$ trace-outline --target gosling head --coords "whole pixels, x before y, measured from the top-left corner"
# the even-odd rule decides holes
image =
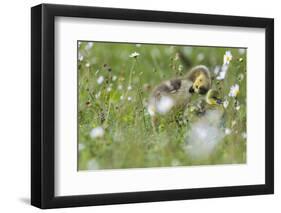
[[[219,92],[216,90],[210,89],[207,94],[206,96],[206,100],[207,104],[211,105],[212,106],[221,105],[223,103],[221,99],[219,97]]]
[[[196,93],[201,94],[203,95],[207,93],[211,87],[211,78],[210,73],[207,67],[202,65],[201,65],[194,67],[188,74],[187,78],[193,82],[193,83],[189,90],[190,93]]]

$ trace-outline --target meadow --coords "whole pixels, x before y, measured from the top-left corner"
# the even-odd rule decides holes
[[[164,45],[117,43],[108,43],[85,41],[79,41],[77,45],[78,99],[78,170],[137,168],[206,165],[246,163],[246,150],[247,144],[246,123],[246,76],[247,49],[238,48]],[[195,65],[204,65],[208,67],[212,76],[212,87],[218,91],[223,102],[220,107],[223,111],[222,115],[206,113],[203,119],[192,110],[198,106],[198,100],[202,100],[203,95],[194,95],[188,108],[184,113],[183,119],[179,122],[168,119],[163,116],[157,129],[153,128],[150,115],[147,109],[147,102],[153,88],[164,80],[175,78],[181,78]]]

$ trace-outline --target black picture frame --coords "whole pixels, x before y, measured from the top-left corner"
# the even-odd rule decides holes
[[[147,202],[205,198],[212,198],[232,196],[240,196],[266,194],[270,194],[274,193],[274,20],[269,18],[264,18],[233,16],[200,14],[156,11],[121,9],[95,7],[42,4],[31,8],[31,124],[31,204],[44,209],[49,208],[70,207],[113,204]],[[265,62],[266,107],[265,164],[265,184],[257,185],[231,186],[207,188],[169,190],[103,194],[63,196],[58,197],[54,196],[55,182],[54,158],[55,142],[55,87],[54,82],[55,74],[54,61],[55,57],[54,36],[54,21],[57,16],[69,17],[94,18],[120,20],[127,20],[151,22],[174,23],[208,25],[245,27],[265,29],[266,35]]]

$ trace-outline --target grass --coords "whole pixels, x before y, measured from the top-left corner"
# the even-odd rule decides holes
[[[231,48],[197,47],[163,45],[131,44],[91,42],[79,42],[78,49],[78,90],[79,94],[78,101],[78,120],[79,130],[78,147],[78,170],[158,167],[202,165],[246,163],[246,50]],[[200,64],[206,65],[212,71],[213,79],[213,88],[219,90],[222,100],[230,102],[224,110],[224,114],[220,128],[224,133],[223,137],[210,152],[194,157],[192,150],[188,149],[188,133],[194,124],[187,119],[180,125],[172,120],[161,118],[161,123],[157,131],[153,130],[150,120],[150,116],[146,108],[146,103],[152,88],[164,80],[183,76],[191,67]],[[216,80],[215,70],[224,63],[224,56],[228,50],[232,55],[232,59],[229,63],[226,77],[222,80]],[[230,88],[235,84],[239,85],[239,92],[237,97],[229,97]],[[138,52],[139,56],[131,57],[133,52]],[[193,102],[195,106],[198,97],[194,96]],[[100,132],[93,132],[94,128],[99,128]]]

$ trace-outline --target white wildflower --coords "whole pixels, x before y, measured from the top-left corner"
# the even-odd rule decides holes
[[[112,88],[110,87],[108,87],[107,90],[107,92],[111,92]]]
[[[97,128],[93,128],[90,133],[90,137],[94,139],[95,138],[102,138],[104,135],[104,129],[101,127],[95,127]]]
[[[132,101],[132,97],[130,96],[126,99],[128,99],[128,101]]]
[[[120,90],[124,89],[122,88],[124,87],[120,84],[121,85],[118,85],[117,89]]]
[[[223,101],[223,105],[225,109],[228,107],[229,103],[230,102],[226,99],[227,100]]]
[[[178,70],[181,71],[183,70],[183,65],[179,65]]]
[[[224,80],[225,77],[228,69],[228,65],[223,65],[221,68],[219,73],[217,77],[215,78],[218,80]]]
[[[116,81],[117,80],[117,76],[114,75],[112,78],[112,81]]]
[[[169,98],[171,97],[166,96],[162,96],[158,102],[157,101],[156,106],[157,112],[159,112],[161,114],[165,114],[171,110],[174,105],[174,103],[173,99]]]
[[[239,91],[239,86],[240,85],[236,84],[232,86],[231,86],[229,94],[230,97],[236,97],[238,95]]]
[[[240,109],[240,105],[239,104],[234,108],[238,111]]]
[[[224,65],[228,65],[232,59],[232,55],[230,51],[226,51],[225,55],[224,56]]]
[[[131,89],[132,91],[132,86],[130,84],[127,89],[130,91]]]
[[[140,54],[136,52],[134,52],[130,54],[129,57],[132,58],[137,58]]]
[[[124,96],[122,94],[120,97],[120,100],[124,100]]]
[[[85,65],[88,69],[90,67],[90,63],[86,63]]]
[[[98,85],[99,84],[102,84],[104,80],[104,77],[103,76],[99,76],[97,80]]]
[[[226,128],[225,131],[225,135],[230,135],[232,131],[230,130],[232,129]]]

